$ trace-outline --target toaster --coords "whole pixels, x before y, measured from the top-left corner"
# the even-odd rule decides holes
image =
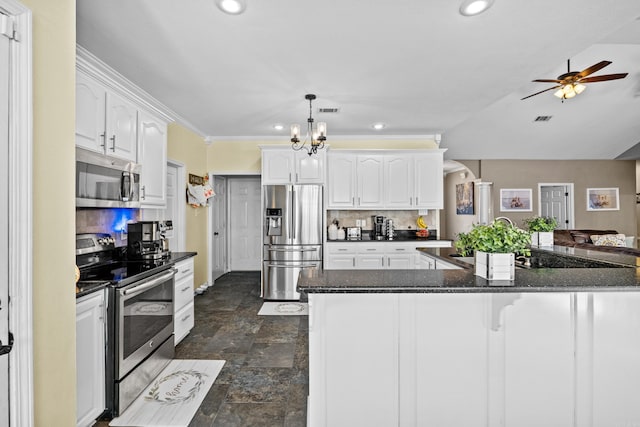
[[[360,240],[361,238],[361,227],[346,227],[346,239],[349,240]]]

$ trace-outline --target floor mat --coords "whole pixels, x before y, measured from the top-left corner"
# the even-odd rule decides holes
[[[169,364],[136,400],[125,410],[123,414],[110,422],[108,426],[165,427],[188,426],[225,363],[225,360],[172,360]]]
[[[258,313],[258,315],[308,315],[308,308],[307,303],[293,302],[272,302],[268,301],[264,302],[261,308]]]

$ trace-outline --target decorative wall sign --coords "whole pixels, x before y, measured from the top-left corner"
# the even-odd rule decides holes
[[[619,210],[619,188],[587,188],[587,211],[596,211]]]
[[[467,182],[460,184],[456,184],[456,214],[461,215],[474,215],[474,187],[473,182]]]
[[[513,211],[520,211],[524,212],[528,211],[532,211],[532,189],[500,189],[500,211],[504,212]]]

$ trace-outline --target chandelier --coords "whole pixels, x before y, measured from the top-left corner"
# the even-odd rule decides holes
[[[313,154],[317,154],[317,150],[324,148],[326,137],[327,126],[325,122],[318,122],[316,127],[314,130],[314,120],[312,116],[312,101],[316,99],[316,95],[312,94],[305,95],[305,99],[309,101],[309,117],[307,120],[307,133],[304,141],[300,142],[300,134],[301,128],[299,124],[295,124],[291,125],[291,135],[292,149],[298,151],[305,148],[309,156]],[[310,142],[308,146],[306,145],[307,141]]]

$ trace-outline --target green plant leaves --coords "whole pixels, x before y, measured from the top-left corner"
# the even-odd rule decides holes
[[[518,228],[510,224],[500,221],[495,221],[487,225],[478,224],[474,225],[469,233],[459,233],[458,238],[454,245],[458,252],[464,256],[468,255],[473,251],[481,251],[491,253],[518,253],[526,255],[530,255],[529,246],[531,242],[531,236],[529,232]]]

